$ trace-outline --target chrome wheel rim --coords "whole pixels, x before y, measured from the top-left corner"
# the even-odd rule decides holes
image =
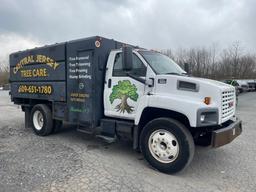
[[[33,117],[33,122],[35,129],[39,131],[43,128],[44,122],[43,113],[42,115],[41,111],[38,110],[34,112]]]
[[[157,130],[152,133],[151,134],[148,141],[148,145],[151,155],[158,161],[162,163],[170,163],[176,160],[178,156],[179,152],[179,144],[176,138],[173,134],[168,131],[163,129],[158,129],[160,130]]]

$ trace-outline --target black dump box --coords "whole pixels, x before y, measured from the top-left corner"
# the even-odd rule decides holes
[[[108,57],[111,50],[121,48],[122,43],[101,37],[93,37],[47,46],[14,53],[10,55],[10,74],[11,96],[13,102],[25,106],[31,106],[37,103],[47,103],[53,107],[53,118],[64,120],[69,122],[87,126],[96,127],[103,115],[103,97],[105,70]]]

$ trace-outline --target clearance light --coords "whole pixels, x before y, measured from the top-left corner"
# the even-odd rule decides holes
[[[206,97],[204,98],[204,102],[207,106],[208,105],[211,103],[211,97]]]

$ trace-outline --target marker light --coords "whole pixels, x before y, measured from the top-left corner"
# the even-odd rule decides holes
[[[207,106],[208,105],[211,103],[211,97],[206,97],[204,98],[204,102]]]

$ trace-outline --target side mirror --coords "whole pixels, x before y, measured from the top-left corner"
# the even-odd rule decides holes
[[[146,85],[148,85],[148,87],[154,87],[154,78],[148,78],[150,79],[146,80]]]
[[[128,46],[124,46],[122,49],[122,59],[123,69],[126,71],[131,71],[132,69],[132,55],[133,57],[132,47]]]
[[[190,68],[190,64],[188,63],[184,63],[184,69],[187,73],[188,74],[190,75],[191,73]]]

